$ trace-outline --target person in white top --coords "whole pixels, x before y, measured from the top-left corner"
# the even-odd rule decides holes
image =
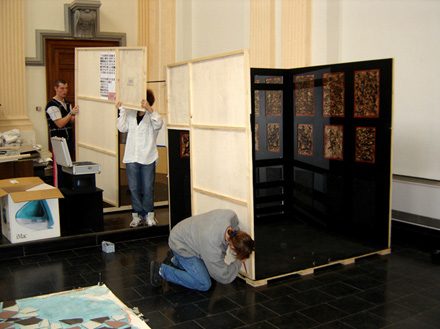
[[[156,164],[158,157],[158,153],[156,145],[157,135],[163,124],[161,116],[152,107],[155,101],[154,93],[149,89],[147,91],[147,99],[141,101],[141,106],[146,111],[139,111],[128,109],[121,107],[121,103],[117,101],[116,106],[119,110],[119,116],[117,120],[117,127],[120,132],[127,133],[126,146],[123,161],[126,165],[126,170],[133,209],[130,227],[136,227],[145,224],[149,226],[158,225],[154,213],[154,183]]]

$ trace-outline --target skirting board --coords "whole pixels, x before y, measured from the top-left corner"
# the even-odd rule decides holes
[[[356,260],[360,259],[374,255],[378,255],[382,256],[387,255],[391,253],[391,248],[385,249],[370,253],[350,258],[342,260],[334,261],[327,264],[322,265],[310,268],[271,277],[265,279],[255,280],[250,279],[239,273],[239,277],[245,281],[249,285],[253,287],[258,287],[262,286],[267,285],[269,281],[286,277],[294,275],[299,275],[303,276],[313,274],[316,270],[327,267],[335,265],[347,265],[354,264]]]

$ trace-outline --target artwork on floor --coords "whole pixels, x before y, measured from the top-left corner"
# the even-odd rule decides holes
[[[0,312],[0,328],[6,329],[21,328],[85,328],[89,329],[102,328],[126,329],[130,328],[137,329],[151,328],[129,308],[125,305],[104,285],[95,286],[28,298],[12,301],[2,303],[2,308]]]
[[[255,150],[256,152],[260,151],[259,133],[259,125],[257,122],[255,125]]]
[[[280,134],[281,136],[280,129],[280,124],[278,123],[268,123],[267,126],[267,132],[266,130],[267,136],[267,141],[266,146],[267,144],[267,149],[269,152],[273,152],[277,153],[280,152]]]
[[[345,76],[344,72],[336,72],[332,73],[323,73],[323,116],[328,117],[344,117],[345,97]]]
[[[271,90],[266,92],[265,112],[266,116],[281,116],[282,114],[283,92],[280,90]]]
[[[343,125],[324,125],[324,156],[326,159],[337,160],[343,160]]]
[[[190,144],[189,133],[187,132],[180,132],[180,158],[190,157]]]
[[[355,162],[361,162],[375,164],[376,137],[376,127],[356,127],[355,136]]]
[[[255,105],[254,109],[255,117],[259,117],[260,113],[260,97],[262,93],[264,96],[265,91],[255,90],[255,96],[254,94],[255,100]]]
[[[307,75],[299,75],[295,77],[294,98],[295,115],[299,116],[312,116],[315,114],[314,103],[314,83],[315,77],[312,73]]]
[[[354,118],[379,118],[380,94],[380,69],[374,69],[372,70],[362,70],[354,72]]]
[[[306,156],[313,156],[313,125],[311,124],[298,124],[297,127],[297,151],[299,155]]]

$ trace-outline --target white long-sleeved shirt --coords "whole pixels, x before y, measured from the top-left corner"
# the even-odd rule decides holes
[[[117,127],[119,131],[123,133],[128,132],[127,137],[123,163],[130,163],[135,162],[143,164],[150,164],[156,161],[158,157],[158,153],[156,145],[157,135],[163,124],[163,121],[159,113],[155,111],[150,114],[147,110],[138,126],[137,121],[137,111],[133,110],[127,110],[121,107],[119,116],[117,122]]]

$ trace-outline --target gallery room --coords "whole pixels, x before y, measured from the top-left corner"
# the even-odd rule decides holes
[[[440,45],[438,41],[440,2],[435,0],[4,0],[0,1],[0,195],[1,217],[0,252],[0,328],[193,328],[440,328],[440,284],[437,279],[440,268],[440,183],[438,133],[440,94],[438,88]]]

